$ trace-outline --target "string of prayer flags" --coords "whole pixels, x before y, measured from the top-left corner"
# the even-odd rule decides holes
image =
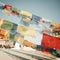
[[[5,4],[3,9],[3,13],[5,13],[7,15],[12,15],[10,14],[19,15],[18,10],[10,5],[9,4]],[[20,10],[19,9],[19,11],[20,11]]]
[[[0,7],[1,10],[2,8],[4,14],[5,13],[7,15],[11,15],[11,14],[15,15],[19,17],[23,17],[23,20],[27,21],[25,20],[30,21],[31,20],[35,20],[35,23],[40,22],[45,22],[43,23],[50,22],[52,21],[48,20],[47,22],[47,20],[41,17],[35,15],[27,11],[21,10],[18,9],[8,4],[2,4]],[[25,16],[25,17],[24,18],[24,16]]]
[[[37,45],[33,43],[27,40],[26,40],[23,38],[16,36],[15,35],[15,39],[16,39],[18,43],[23,44],[23,46],[25,46],[35,48],[35,45]]]
[[[46,19],[43,18],[35,15],[27,11],[21,10],[18,9],[8,4],[5,4],[1,6],[2,7],[3,6],[3,10],[2,8],[3,13],[4,13],[9,16],[10,15],[12,14],[18,16],[18,17],[22,17],[22,20],[26,22],[30,22],[31,20],[36,24],[38,24],[38,22],[46,23],[47,22]]]
[[[25,26],[18,24],[16,24],[6,20],[3,20],[1,27],[3,29],[12,33],[18,32],[19,33],[24,36],[26,35],[30,36],[34,36],[34,29],[33,28],[29,28]],[[32,32],[32,33],[31,34],[31,32]]]
[[[3,39],[16,40],[18,43],[23,44],[24,46],[28,46],[34,48],[35,44],[31,42],[29,42],[28,40],[24,40],[25,39],[19,36],[17,36],[12,33],[11,33],[10,32],[6,34],[5,30],[4,31],[3,30],[0,30],[0,35],[1,35],[1,32],[2,34],[6,34],[5,36],[2,37],[6,37]],[[2,32],[3,32],[3,33]],[[1,36],[0,36],[1,37]],[[27,43],[27,44],[26,43]]]
[[[23,44],[23,46],[32,47],[30,48],[35,48],[36,44],[33,43],[27,40],[26,40],[23,38],[16,36],[15,35],[15,39],[17,39],[17,42],[21,44]]]
[[[33,15],[31,13],[23,10],[20,10],[16,8],[11,6],[12,5],[6,4],[3,6],[3,9],[5,13],[9,13],[9,12],[13,14],[18,16],[21,15],[23,16],[24,15],[28,17],[31,17]],[[2,6],[1,5],[1,7],[2,7]]]

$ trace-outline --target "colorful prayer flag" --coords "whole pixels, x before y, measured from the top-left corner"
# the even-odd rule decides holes
[[[42,46],[45,48],[49,47],[47,48],[53,48],[59,50],[60,50],[60,38],[56,38],[58,37],[51,36],[47,34],[43,34],[42,41]]]
[[[3,21],[3,25],[2,23],[1,28],[7,30],[11,30],[12,26],[12,23],[8,21],[4,20]]]
[[[3,23],[3,19],[1,17],[0,20],[0,28],[2,24]]]
[[[32,15],[32,20],[37,21],[35,22],[39,22],[40,21],[40,17],[35,15]]]
[[[51,22],[51,25],[55,27],[60,27],[60,24],[59,24],[55,22]]]
[[[30,36],[34,36],[34,29],[33,28],[29,28],[25,26],[19,25],[18,24],[17,32],[24,36],[27,36],[25,35]],[[31,34],[31,32],[32,32],[32,33]]]
[[[11,14],[10,11],[9,11],[5,9],[3,9],[2,12],[8,16],[12,15]]]
[[[22,10],[21,10],[20,14],[30,17],[33,15],[29,12]]]

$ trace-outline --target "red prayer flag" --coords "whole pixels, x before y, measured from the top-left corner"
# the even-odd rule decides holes
[[[6,4],[5,6],[4,4],[4,9],[10,10],[11,8],[12,10],[12,6],[8,4]]]
[[[43,47],[45,48],[49,47],[47,48],[54,48],[60,50],[60,38],[48,35],[48,34],[43,33],[42,44]]]

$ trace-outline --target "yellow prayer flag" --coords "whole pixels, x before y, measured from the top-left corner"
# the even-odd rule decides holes
[[[17,32],[24,36],[32,36],[33,37],[34,36],[34,32],[35,32],[33,28],[29,28],[25,26],[19,25],[18,24]]]
[[[5,9],[3,10],[2,11],[2,12],[9,16],[11,15],[9,11]]]
[[[30,22],[31,19],[27,17],[23,18],[23,21]]]
[[[55,27],[60,27],[60,24],[53,22],[51,22],[51,26],[52,25]]]
[[[21,10],[20,14],[27,16],[31,16],[33,15],[29,12]]]
[[[7,39],[9,39],[10,35],[10,34],[11,33],[7,32],[4,38]]]
[[[1,28],[7,30],[11,30],[12,26],[13,23],[10,22],[6,20],[4,20],[1,26]]]
[[[24,40],[23,38],[19,37],[18,40],[19,43],[23,44]]]
[[[24,41],[24,39],[19,36],[16,36],[15,34],[14,40],[18,41],[17,42],[22,44]]]
[[[0,20],[0,28],[2,24],[3,23],[3,19],[1,17]]]

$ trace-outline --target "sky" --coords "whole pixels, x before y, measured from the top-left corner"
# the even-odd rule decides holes
[[[60,0],[0,0],[0,2],[4,3],[5,4],[9,4],[21,10],[25,10],[29,12],[31,12],[31,13],[44,18],[49,20],[53,20],[51,21],[56,22],[60,24]],[[0,18],[3,18],[16,23],[19,23],[19,20],[22,18],[18,18],[17,16],[6,16],[5,13],[4,15],[0,9]]]

